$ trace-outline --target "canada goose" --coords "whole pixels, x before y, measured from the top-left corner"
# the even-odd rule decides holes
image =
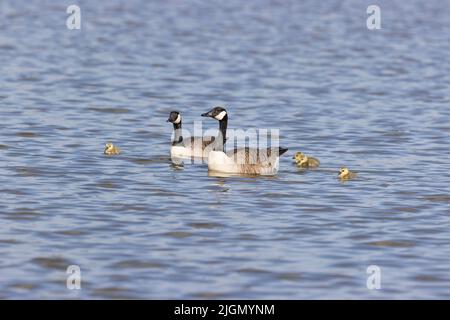
[[[216,140],[213,151],[210,151],[208,158],[208,169],[212,171],[227,173],[245,174],[252,175],[272,175],[276,174],[279,168],[279,156],[285,153],[288,149],[279,147],[265,148],[266,149],[244,148],[234,149],[226,153],[224,147],[226,140],[226,134],[228,118],[227,111],[223,108],[218,106],[201,115],[204,117],[211,117],[219,122],[219,134]]]
[[[113,143],[106,143],[104,151],[104,154],[109,155],[116,155],[120,153],[120,149],[112,144]]]
[[[297,165],[301,167],[309,168],[313,168],[318,167],[320,163],[319,160],[313,157],[310,157],[301,152],[297,152],[294,156],[293,159],[295,159]]]
[[[355,172],[350,171],[348,168],[344,167],[342,168],[340,168],[338,176],[341,180],[344,180],[353,179],[357,177],[357,173]]]
[[[182,118],[180,113],[176,111],[172,111],[169,116],[167,122],[172,122],[174,129],[174,140],[173,140],[170,152],[171,152],[171,157],[206,157],[211,149],[212,148],[207,148],[215,139],[215,137],[208,136],[202,137],[192,137],[184,139],[182,135]]]

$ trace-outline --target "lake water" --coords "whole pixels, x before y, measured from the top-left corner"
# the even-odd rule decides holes
[[[450,1],[376,1],[381,9],[381,30],[371,30],[366,27],[368,1],[143,1],[73,1],[81,7],[81,30],[66,29],[68,1],[42,1],[2,0],[0,7],[0,298],[126,298],[349,299],[450,298]],[[288,148],[276,177],[209,177],[206,164],[171,165],[169,154],[172,126],[165,122],[171,110],[181,110],[186,130],[214,105],[224,105],[229,112],[229,128],[280,128],[280,144]],[[321,159],[321,167],[316,170],[299,170],[290,159],[299,150]],[[66,289],[67,268],[70,264],[81,267],[81,290]],[[381,290],[367,289],[367,267],[377,265],[381,272]],[[359,172],[359,179],[342,183],[335,178],[341,165]],[[104,143],[112,141],[124,151],[117,157],[103,156]],[[204,118],[204,129],[216,128],[218,122]]]

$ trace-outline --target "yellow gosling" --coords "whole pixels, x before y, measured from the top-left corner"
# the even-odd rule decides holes
[[[297,164],[298,163],[303,159],[304,154],[301,152],[296,152],[294,156],[293,157],[293,158]]]
[[[320,163],[319,160],[313,157],[309,157],[301,152],[297,152],[294,156],[293,159],[295,159],[297,165],[301,167],[308,168],[314,168],[318,167]]]
[[[355,172],[350,171],[348,168],[344,167],[342,168],[340,168],[338,178],[340,178],[342,180],[346,180],[353,179],[357,177],[357,173]]]
[[[120,149],[112,144],[113,143],[108,143],[105,145],[104,154],[109,155],[116,155],[120,153]]]

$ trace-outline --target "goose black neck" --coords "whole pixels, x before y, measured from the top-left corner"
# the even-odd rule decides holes
[[[227,129],[228,115],[225,115],[219,122],[219,126],[220,134],[222,138],[222,150],[220,151],[224,151],[224,148],[226,140],[226,133]]]
[[[182,143],[183,141],[181,126],[181,122],[179,123],[173,123],[174,131],[174,140],[172,144],[173,145],[177,145]]]

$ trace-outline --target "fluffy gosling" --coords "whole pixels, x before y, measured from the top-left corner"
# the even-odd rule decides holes
[[[357,173],[355,172],[350,171],[348,168],[344,167],[342,168],[340,168],[338,176],[341,180],[346,180],[353,179],[357,177]]]
[[[106,143],[104,151],[105,156],[106,155],[116,155],[120,153],[120,149],[112,144],[113,143]]]
[[[301,152],[298,152],[294,155],[293,160],[294,158],[297,165],[297,166],[307,168],[314,168],[318,167],[320,163],[319,160],[313,157],[310,157]]]

